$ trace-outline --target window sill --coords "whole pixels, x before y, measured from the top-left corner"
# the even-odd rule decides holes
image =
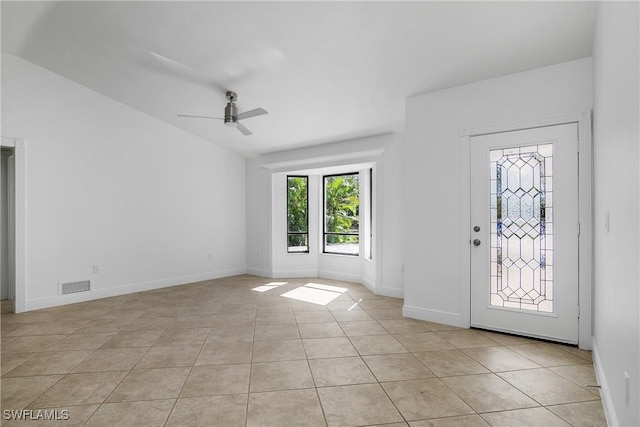
[[[355,259],[359,259],[360,257],[360,255],[351,254],[347,254],[329,253],[321,252],[318,254],[322,256],[339,257],[345,257]]]

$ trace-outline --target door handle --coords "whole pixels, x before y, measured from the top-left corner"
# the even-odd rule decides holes
[[[474,239],[473,241],[473,245],[476,246],[480,246],[481,242],[479,239]]]

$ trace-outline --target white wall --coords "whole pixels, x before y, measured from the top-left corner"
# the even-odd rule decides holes
[[[402,297],[402,258],[401,251],[403,235],[393,230],[401,229],[401,209],[402,197],[400,157],[400,147],[401,135],[383,135],[264,155],[247,162],[247,191],[257,197],[247,197],[247,231],[253,238],[247,241],[247,266],[249,272],[267,271],[275,277],[316,276],[361,282],[380,294]],[[310,170],[349,165],[359,166],[364,163],[374,164],[375,241],[374,260],[370,262],[361,257],[340,256],[319,253],[318,231],[320,214],[319,198],[321,189],[320,176]],[[287,172],[294,173],[310,171],[310,254],[286,254],[286,188],[285,181]],[[271,252],[269,263],[254,254],[265,250]],[[383,203],[387,195],[394,205]]]
[[[637,2],[598,2],[593,58],[594,96],[594,275],[594,354],[602,388],[602,394],[609,425],[640,426],[640,319],[639,264],[640,250],[639,205],[640,201],[639,170],[640,140],[639,121],[639,7]],[[628,403],[625,394],[625,370],[629,376],[629,390]],[[608,215],[609,229],[604,226]]]
[[[157,120],[19,58],[2,55],[2,134],[26,140],[26,207],[27,263],[26,290],[27,310],[74,301],[241,273],[245,271],[245,160],[236,154]],[[58,297],[58,282],[92,280],[93,293]],[[92,265],[99,265],[99,272],[94,274]]]
[[[383,207],[374,213],[374,221],[381,230],[381,242],[374,242],[377,252],[375,258],[383,257],[380,274],[382,286],[381,292],[390,296],[404,296],[404,262],[405,250],[404,237],[405,227],[411,227],[404,222],[404,206],[405,196],[411,199],[412,193],[406,191],[406,186],[403,163],[403,138],[397,137],[393,143],[387,146],[384,157],[377,165],[374,175],[382,174],[382,179],[377,183],[381,188],[374,195],[374,204]]]
[[[489,127],[507,127],[551,116],[591,110],[591,60],[587,58],[408,98],[406,105],[406,127],[403,145],[404,201],[405,316],[469,327],[469,272],[462,273],[462,254],[469,254],[468,235],[462,235],[460,228],[461,220],[469,214],[462,207],[460,191],[469,185],[463,181],[468,178],[468,165],[462,163],[460,136],[464,131]]]
[[[272,276],[271,256],[272,252],[271,233],[271,218],[272,191],[271,172],[263,167],[260,158],[246,159],[246,259],[247,273],[268,277]]]

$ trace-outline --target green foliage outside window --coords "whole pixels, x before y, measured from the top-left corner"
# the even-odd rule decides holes
[[[330,245],[332,253],[343,253],[357,256],[357,246],[359,239],[359,174],[324,176],[325,227],[324,227],[326,248]],[[288,252],[308,252],[308,176],[287,176],[287,242]]]
[[[351,175],[329,176],[324,178],[325,190],[325,233],[353,233],[357,234],[359,230],[359,178],[357,174]],[[354,236],[342,235],[335,235],[331,236],[331,243],[350,243],[354,242]]]
[[[304,252],[308,250],[308,178],[301,176],[287,176],[287,220],[288,242],[288,247],[304,248]]]

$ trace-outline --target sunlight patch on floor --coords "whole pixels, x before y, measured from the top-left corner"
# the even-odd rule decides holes
[[[270,283],[260,286],[257,287],[252,289],[252,291],[261,292],[265,292],[276,288],[287,284],[289,282],[270,282]]]
[[[308,287],[323,290],[341,293],[348,291],[348,289],[346,288],[327,285],[314,283],[309,283],[304,286]]]
[[[362,298],[360,299],[351,306],[347,311],[351,311],[353,309],[357,306],[359,305],[359,304],[362,300]]]
[[[285,293],[280,296],[300,301],[312,303],[320,305],[326,305],[349,289],[313,283],[309,283],[305,285]]]

